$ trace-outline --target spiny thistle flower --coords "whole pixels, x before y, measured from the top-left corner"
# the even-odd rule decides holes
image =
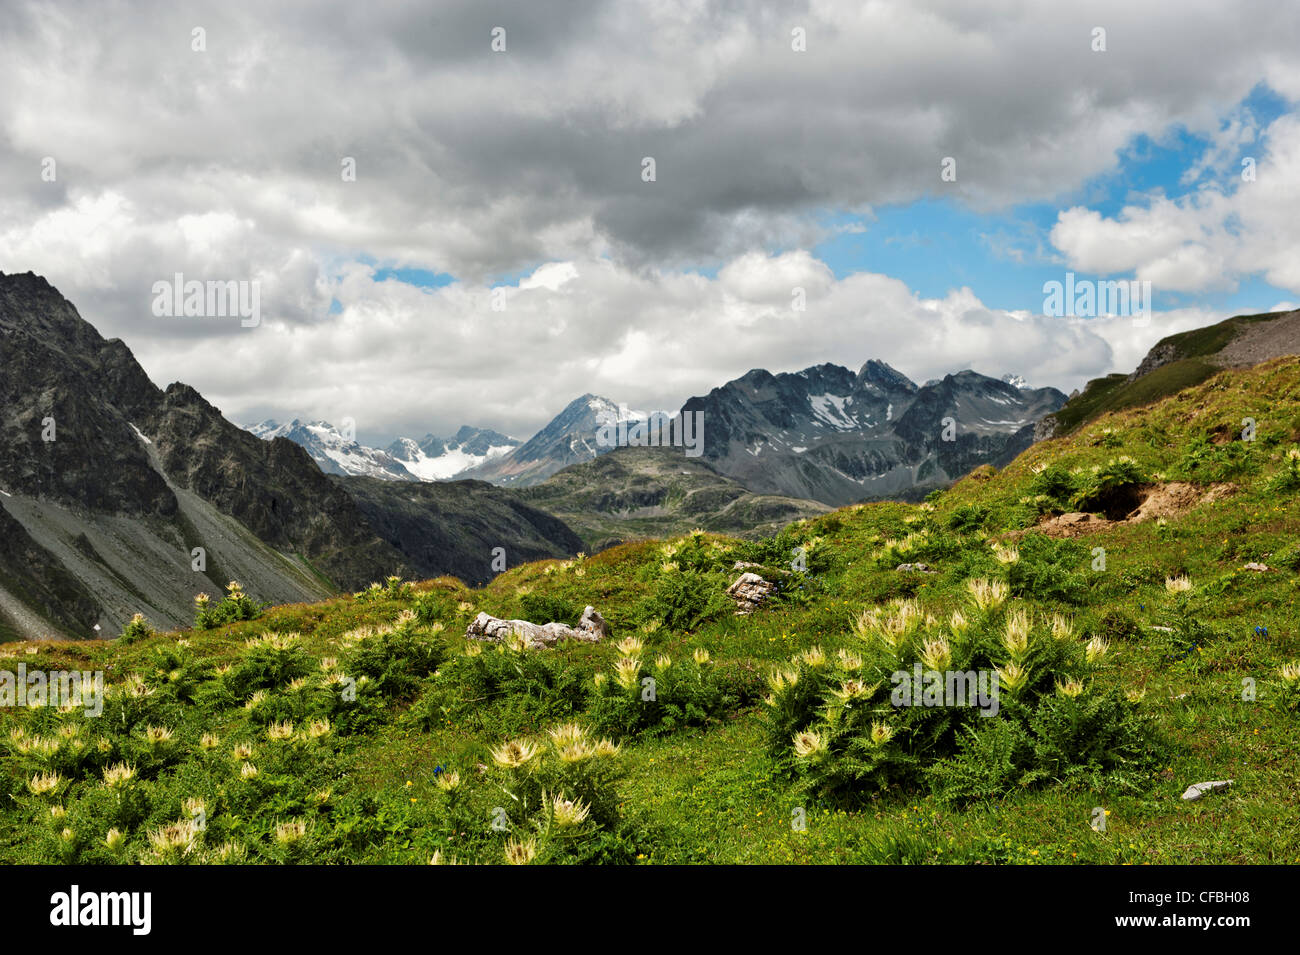
[[[593,751],[593,755],[599,757],[611,757],[618,756],[621,751],[621,747],[615,744],[609,739],[603,738],[595,744]]]
[[[919,655],[927,670],[943,671],[948,669],[951,663],[951,649],[949,643],[941,638],[924,642]]]
[[[984,611],[995,609],[1004,603],[1008,594],[1008,585],[1001,581],[992,581],[980,578],[974,578],[966,581],[966,585],[979,609]]]
[[[1282,664],[1278,672],[1282,679],[1289,684],[1300,681],[1300,662],[1293,661]]]
[[[593,677],[593,684],[599,689],[603,687],[608,681],[608,676],[604,673],[596,673]]]
[[[837,658],[842,668],[849,671],[854,671],[860,669],[863,663],[861,656],[844,648],[840,648],[837,652]]]
[[[318,719],[312,721],[307,728],[307,734],[309,738],[318,739],[327,735],[331,732],[331,725],[329,719]]]
[[[200,797],[187,797],[183,803],[183,807],[187,815],[191,817],[201,816],[206,814],[206,802]]]
[[[199,833],[194,820],[179,820],[163,828],[151,830],[147,837],[155,855],[161,857],[169,856],[174,854],[187,855],[195,848]]]
[[[242,743],[235,746],[232,751],[233,757],[238,760],[247,760],[252,758],[254,754],[254,749],[250,744]]]
[[[294,730],[294,725],[291,721],[287,721],[272,723],[267,727],[266,732],[269,739],[279,741],[288,740],[293,736]]]
[[[1013,659],[1020,660],[1027,650],[1029,642],[1029,636],[1032,624],[1029,614],[1021,608],[1008,615],[1006,620],[1003,643]]]
[[[274,835],[277,842],[286,846],[295,844],[303,839],[307,832],[307,822],[300,820],[290,820],[276,825]]]
[[[143,678],[138,674],[132,673],[127,676],[119,687],[119,691],[126,696],[133,699],[142,699],[153,695],[155,689],[146,685]]]
[[[136,771],[134,767],[124,762],[120,762],[111,766],[106,767],[103,772],[103,779],[106,786],[110,788],[117,788],[131,781],[135,776]]]
[[[256,690],[244,704],[244,708],[251,711],[257,708],[266,701],[268,695],[265,690]]]
[[[1165,581],[1165,588],[1167,592],[1174,594],[1187,592],[1192,589],[1192,583],[1186,575],[1181,575],[1177,577],[1167,577]]]
[[[1015,662],[1013,662],[995,670],[1003,687],[1008,691],[1013,693],[1023,686],[1028,681],[1029,671]]]
[[[530,637],[522,631],[512,631],[507,641],[509,648],[515,651],[521,653],[531,649],[532,645]]]
[[[510,769],[521,767],[533,759],[539,751],[535,744],[527,740],[511,740],[500,746],[491,750],[492,757],[499,766]]]
[[[116,852],[120,851],[125,844],[126,839],[122,832],[116,828],[110,828],[107,832],[104,842],[109,851]]]
[[[164,727],[157,727],[149,725],[145,727],[144,738],[150,747],[161,747],[171,742],[173,735],[171,729]]]
[[[863,698],[869,695],[873,688],[869,688],[862,680],[852,679],[844,682],[838,689],[831,690],[831,694],[843,704],[846,704],[853,700]]]
[[[1061,695],[1070,698],[1076,698],[1082,694],[1084,690],[1084,685],[1082,681],[1077,679],[1068,679],[1063,682],[1059,680],[1056,683],[1056,691]]]
[[[1051,631],[1054,637],[1059,640],[1069,639],[1073,634],[1073,623],[1070,619],[1059,613],[1054,613],[1050,619],[1050,625]]]
[[[708,650],[702,647],[694,649],[692,656],[695,663],[701,666],[708,664],[711,658]]]
[[[243,858],[245,854],[244,847],[239,843],[231,841],[227,841],[215,850],[215,856],[220,862],[227,863],[233,863]]]
[[[651,635],[658,631],[662,627],[662,622],[657,619],[652,619],[643,625],[641,629],[646,635]]]
[[[994,558],[1000,563],[1006,565],[1013,564],[1019,560],[1019,552],[1015,547],[1011,547],[995,544],[993,547]]]
[[[296,645],[300,638],[300,634],[295,632],[282,634],[278,633],[270,634],[267,641],[271,648],[281,653],[289,651]]]
[[[220,744],[219,738],[214,734],[210,732],[204,732],[201,737],[199,743],[200,748],[205,751],[211,751],[216,749]]]
[[[551,728],[547,731],[556,746],[564,746],[586,741],[587,737],[586,729],[575,723],[566,723]]]
[[[210,596],[205,593],[199,593],[194,599],[195,604],[200,608],[206,608],[210,601]]]
[[[399,613],[393,624],[395,628],[400,628],[416,622],[417,618],[416,613],[410,609],[405,609]]]
[[[551,804],[552,811],[556,825],[562,828],[568,828],[578,826],[588,818],[590,810],[590,806],[579,801],[566,799],[562,795],[554,798]]]
[[[66,808],[60,805],[55,805],[50,808],[50,814],[53,819],[58,820],[64,818],[67,812]]]
[[[504,849],[504,855],[507,863],[513,865],[526,865],[530,863],[536,858],[537,848],[536,840],[532,837],[525,840],[511,840],[506,843]]]
[[[799,675],[798,670],[787,670],[776,666],[769,672],[767,680],[769,686],[774,693],[781,693],[798,683]]]
[[[217,675],[225,677],[231,670],[233,665],[227,663],[217,666],[216,671]]]
[[[440,621],[435,621],[427,627],[430,633],[435,634],[440,633],[445,630],[445,624]]]
[[[655,667],[660,670],[665,670],[670,668],[672,664],[672,660],[670,656],[666,654],[661,654],[656,656],[654,662]]]
[[[640,660],[625,657],[615,662],[616,681],[623,689],[630,690],[638,686],[640,671]]]
[[[960,610],[954,610],[949,619],[949,628],[954,636],[959,638],[965,635],[968,630],[970,625],[968,620]]]
[[[455,856],[444,856],[440,850],[435,850],[429,862],[430,865],[460,865]]]
[[[634,657],[641,653],[644,647],[644,643],[639,638],[633,637],[626,637],[614,644],[614,645],[624,657]]]
[[[878,745],[882,745],[890,741],[895,736],[895,730],[886,724],[876,722],[872,722],[871,736],[872,742]]]
[[[307,677],[299,677],[289,682],[286,686],[286,691],[293,693],[302,692],[309,684]]]
[[[475,642],[471,642],[464,648],[464,655],[468,657],[476,657],[482,654],[483,650],[482,644]]]
[[[1128,702],[1136,704],[1142,701],[1146,695],[1146,690],[1142,688],[1127,690],[1125,693],[1125,697]]]
[[[807,649],[797,656],[797,659],[801,660],[810,667],[816,668],[825,665],[826,661],[825,653],[820,646],[814,646]]]
[[[234,597],[242,593],[242,587],[237,581],[231,580],[226,586],[226,590],[230,596]]]
[[[676,572],[680,569],[678,563],[674,561],[668,561],[661,563],[660,568],[661,573],[666,574],[671,574]]]
[[[325,803],[329,801],[333,794],[332,787],[325,787],[313,793],[313,798],[315,798],[318,803]]]
[[[1109,643],[1103,638],[1099,636],[1094,636],[1085,647],[1085,655],[1087,662],[1092,663],[1102,659],[1107,653],[1109,649]]]
[[[59,728],[58,735],[65,740],[74,740],[79,738],[82,731],[82,726],[74,724],[65,724]]]
[[[249,762],[245,762],[241,765],[240,772],[241,778],[246,780],[255,778],[259,772],[256,766]]]
[[[800,758],[808,758],[826,750],[826,742],[822,735],[812,730],[806,730],[793,735],[793,746],[796,756]]]
[[[458,772],[453,770],[444,772],[435,777],[435,783],[440,790],[450,793],[454,791],[460,786],[461,778]]]
[[[558,747],[556,751],[557,755],[562,762],[572,764],[591,758],[595,755],[595,748],[585,742],[577,742]]]

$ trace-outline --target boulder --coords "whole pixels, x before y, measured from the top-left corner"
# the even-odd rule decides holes
[[[745,572],[727,588],[726,594],[737,603],[736,615],[751,614],[776,589],[776,585],[751,572]]]
[[[1227,788],[1232,784],[1233,780],[1221,780],[1219,781],[1211,781],[1192,784],[1182,795],[1183,801],[1194,801],[1199,799],[1209,792]]]
[[[586,606],[577,627],[571,627],[555,621],[540,625],[528,621],[513,619],[509,620],[493,617],[481,611],[466,631],[465,638],[497,642],[508,641],[517,636],[524,638],[529,648],[536,649],[553,647],[561,641],[571,639],[586,642],[597,642],[610,636],[610,628],[602,616],[592,606]]]

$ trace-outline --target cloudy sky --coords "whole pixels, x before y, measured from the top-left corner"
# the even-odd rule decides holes
[[[156,382],[188,381],[239,423],[269,417],[354,418],[363,441],[452,431],[464,422],[527,437],[574,397],[589,391],[641,408],[671,408],[757,366],[776,371],[881,358],[918,381],[967,367],[1070,389],[1099,374],[1130,370],[1158,337],[1237,313],[1272,310],[1300,303],[1300,5],[1249,0],[1087,3],[942,0],[783,2],[752,0],[604,0],[147,3],[5,0],[0,45],[0,271],[42,273],[107,337],[123,337]],[[1045,315],[1043,284],[1076,277],[1151,281],[1156,309],[1147,324],[1125,316],[1073,320]],[[152,286],[179,272],[187,279],[260,282],[261,320],[155,317]]]

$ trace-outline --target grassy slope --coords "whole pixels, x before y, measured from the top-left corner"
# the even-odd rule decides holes
[[[714,724],[628,744],[622,757],[631,774],[622,791],[626,808],[648,819],[656,836],[641,854],[655,862],[823,862],[925,860],[1164,863],[1300,861],[1297,717],[1271,704],[1271,673],[1300,652],[1295,623],[1298,578],[1293,570],[1241,571],[1247,560],[1270,562],[1293,548],[1300,525],[1300,494],[1269,492],[1264,483],[1284,466],[1285,450],[1300,438],[1300,361],[1291,358],[1217,376],[1151,406],[1107,414],[1070,436],[1035,445],[998,475],[973,474],[939,497],[929,514],[913,504],[879,503],[843,509],[801,525],[795,538],[821,537],[825,592],[806,606],[779,606],[742,619],[721,613],[689,633],[661,630],[647,639],[648,651],[680,655],[702,645],[723,665],[760,671],[808,646],[853,647],[850,623],[862,609],[894,596],[913,594],[939,611],[963,601],[964,562],[987,560],[985,538],[1028,526],[1033,466],[1050,461],[1086,468],[1126,453],[1147,473],[1183,477],[1191,442],[1255,417],[1260,432],[1239,458],[1200,460],[1192,477],[1235,482],[1238,492],[1169,521],[1119,526],[1084,541],[1083,555],[1069,571],[1086,576],[1089,593],[1081,605],[1063,606],[1086,636],[1108,610],[1121,610],[1146,628],[1170,622],[1170,600],[1162,584],[1167,575],[1187,573],[1195,584],[1191,609],[1226,629],[1226,637],[1175,663],[1160,631],[1144,629],[1141,639],[1113,643],[1107,680],[1148,691],[1145,704],[1179,748],[1167,767],[1138,795],[1042,788],[956,811],[921,792],[883,793],[860,810],[844,811],[798,801],[764,756],[759,705]],[[423,862],[441,841],[421,827],[420,806],[438,797],[431,770],[439,764],[469,772],[503,736],[465,723],[422,732],[392,723],[355,740],[343,757],[353,787],[378,797],[383,813],[406,813],[403,834],[363,853],[368,861]],[[447,632],[458,633],[475,611],[514,616],[527,594],[601,609],[619,637],[642,623],[643,568],[663,560],[656,543],[619,546],[580,563],[542,562],[513,569],[472,592],[445,578],[422,586],[465,602],[447,617]],[[326,603],[275,608],[262,620],[189,636],[197,653],[221,661],[238,657],[245,638],[268,629],[300,631],[311,655],[333,655],[343,633],[361,624],[391,621],[410,599],[365,603],[341,597]],[[871,560],[881,543],[921,524],[945,529],[955,514],[981,516],[984,526],[962,539],[962,558],[939,562],[934,576],[901,575]],[[151,647],[174,638],[162,635],[127,646],[64,644],[13,657],[34,666],[111,666],[109,680],[146,667]],[[22,858],[32,832],[9,809],[0,814],[0,859]],[[616,651],[605,645],[555,650],[577,669],[607,668]],[[1234,778],[1234,788],[1189,804],[1178,797],[1194,781]],[[1091,574],[1087,550],[1098,545],[1108,552],[1107,572]],[[215,719],[211,728],[226,735],[243,719],[239,709]],[[789,820],[796,806],[808,809],[808,831],[793,832]],[[1259,702],[1241,702],[1242,679],[1259,681]],[[1104,834],[1089,827],[1098,805],[1110,814]],[[0,740],[19,716],[0,714]]]
[[[1123,374],[1114,374],[1090,381],[1080,395],[1070,401],[1054,415],[1058,425],[1057,435],[1065,434],[1103,414],[1150,403],[1206,380],[1219,370],[1209,359],[1224,349],[1245,325],[1274,320],[1284,313],[1263,313],[1232,317],[1213,325],[1175,334],[1160,340],[1151,350],[1171,349],[1174,360],[1131,382]]]

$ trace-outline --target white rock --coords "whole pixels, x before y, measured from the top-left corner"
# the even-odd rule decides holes
[[[1232,784],[1233,780],[1221,780],[1219,781],[1211,781],[1192,784],[1182,795],[1183,801],[1194,801],[1199,799],[1209,792],[1228,788]]]

